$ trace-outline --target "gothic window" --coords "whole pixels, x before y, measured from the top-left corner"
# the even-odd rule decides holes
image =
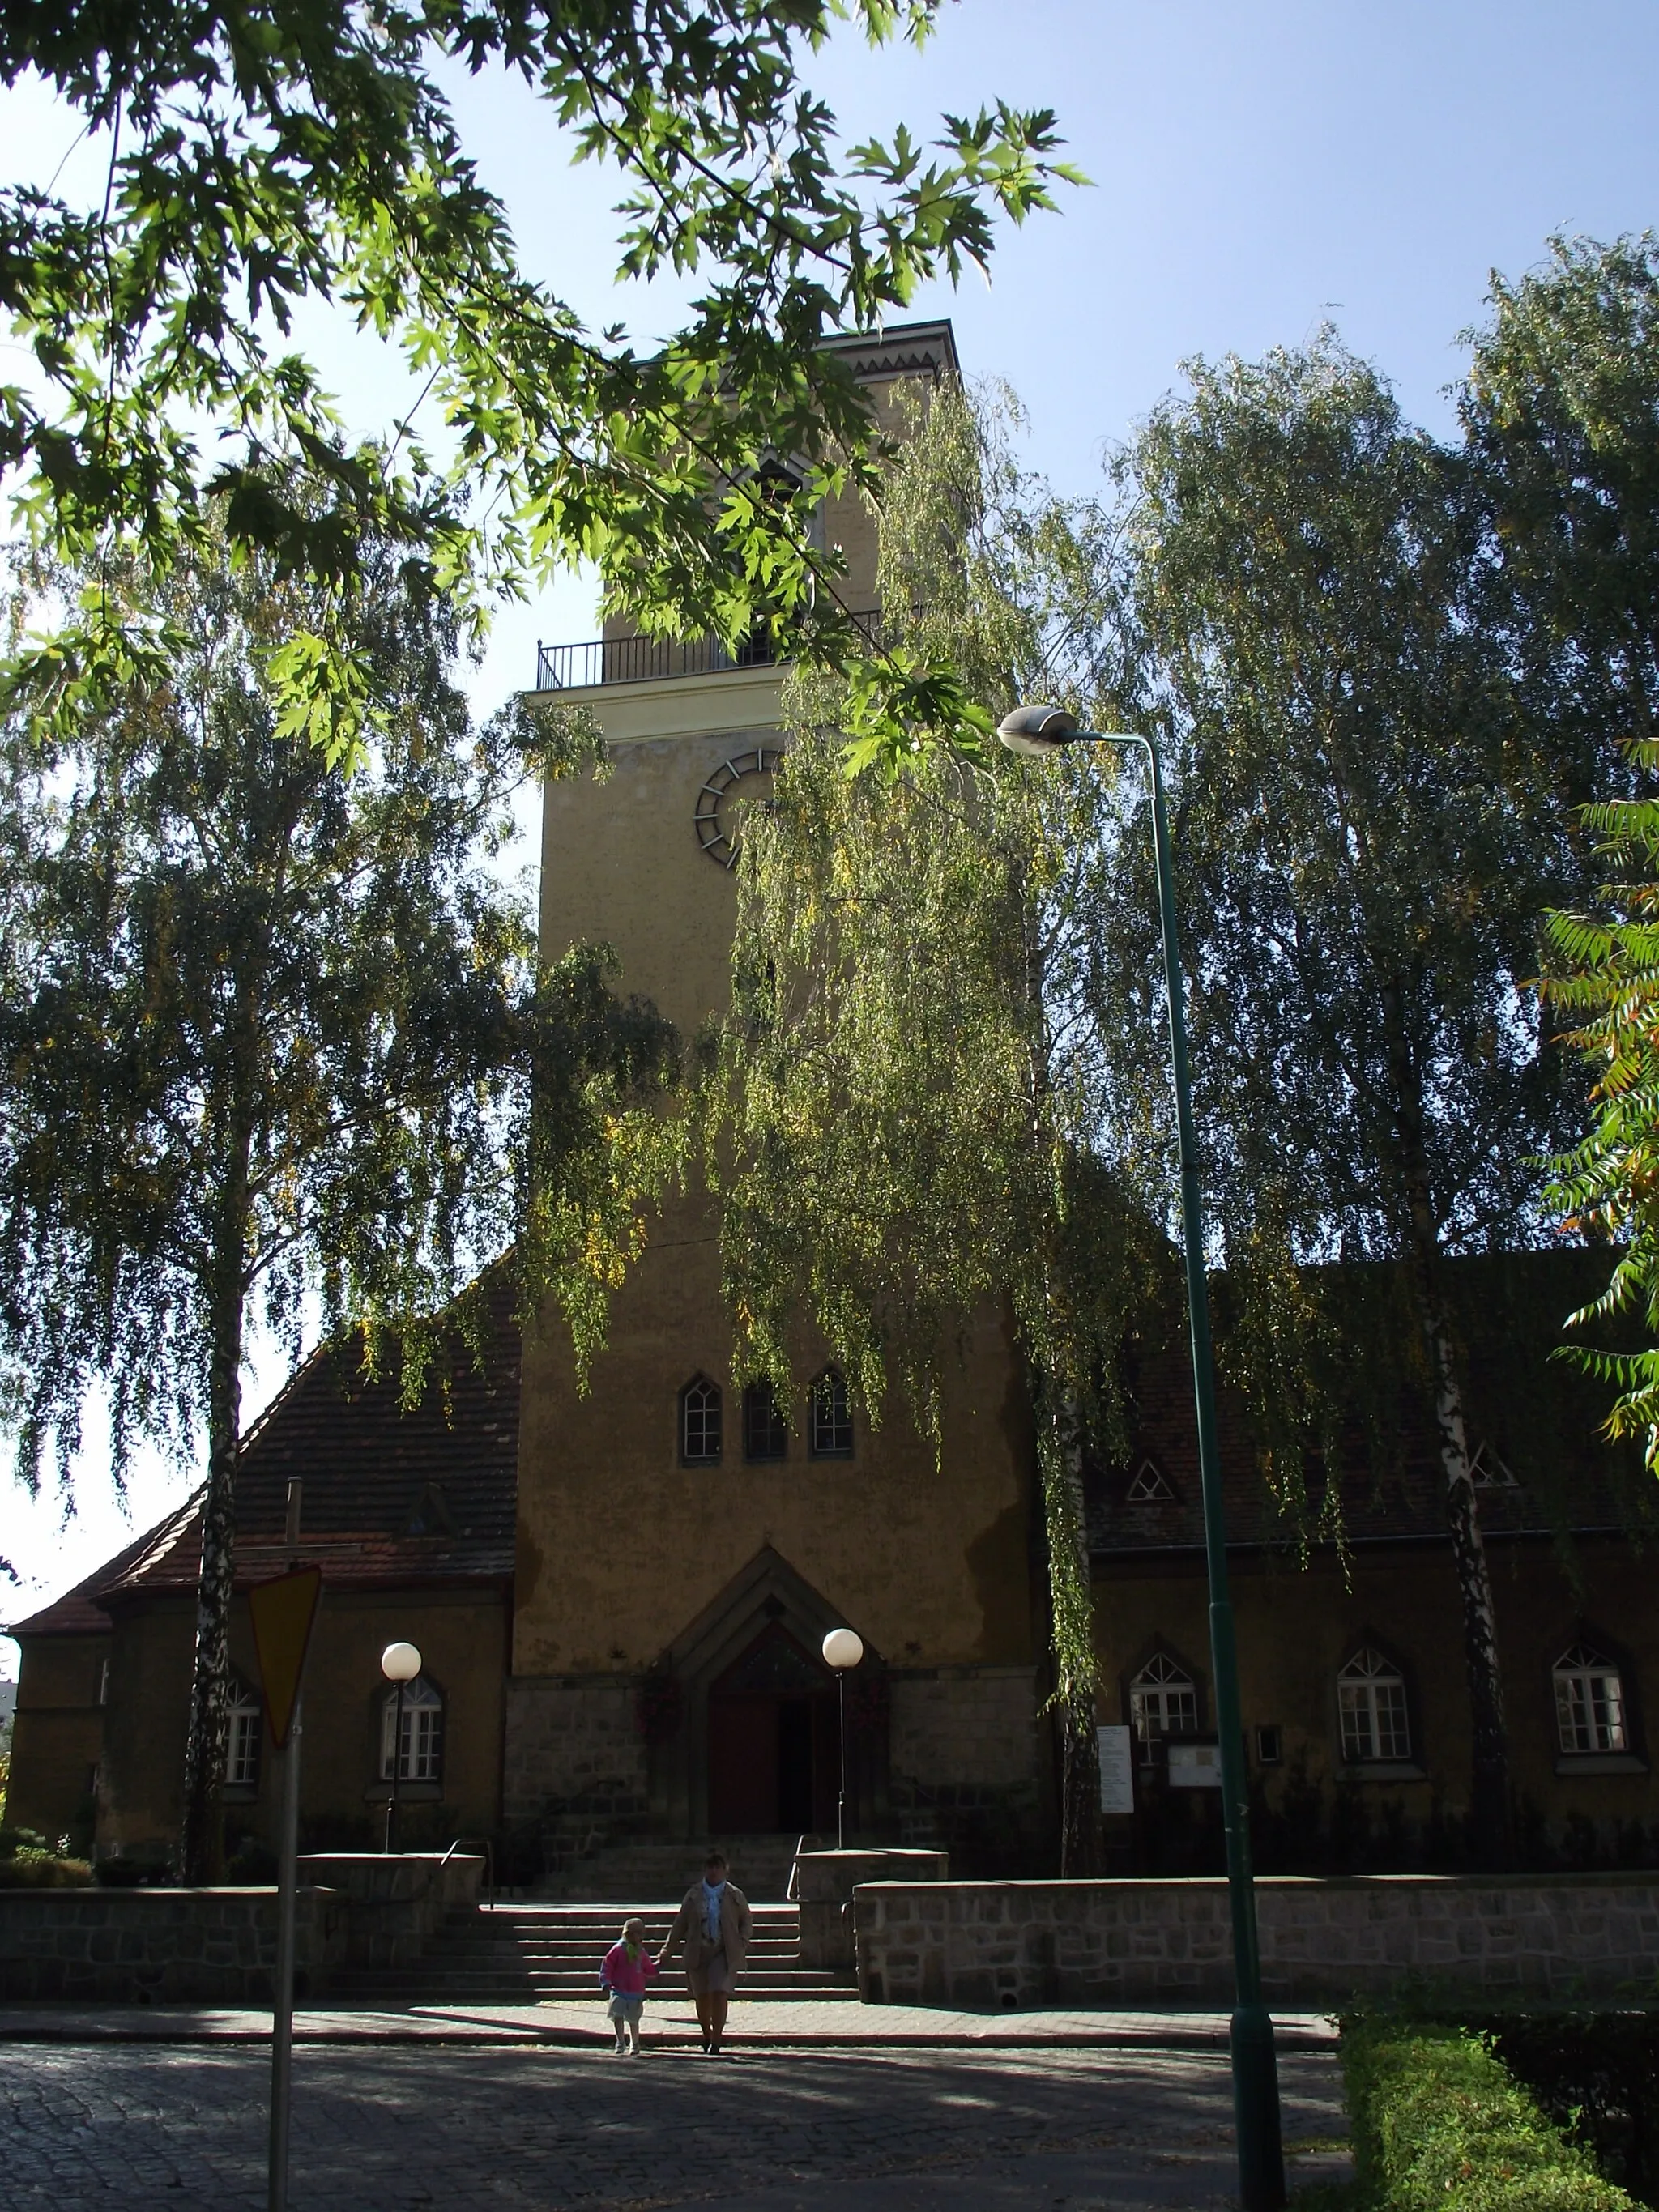
[[[1352,1762],[1402,1762],[1411,1759],[1411,1738],[1405,1680],[1397,1668],[1368,1645],[1358,1650],[1339,1671],[1338,1691],[1343,1757]]]
[[[1175,1493],[1164,1472],[1151,1457],[1143,1458],[1130,1481],[1125,1493],[1126,1501],[1131,1503],[1173,1502]]]
[[[1582,1642],[1572,1644],[1555,1662],[1553,1680],[1559,1744],[1563,1753],[1626,1753],[1630,1749],[1624,1689],[1620,1668],[1592,1645]]]
[[[228,1785],[244,1787],[258,1786],[263,1727],[262,1705],[258,1695],[246,1685],[233,1679],[228,1718],[227,1749],[224,1779]]]
[[[1155,1652],[1129,1685],[1131,1722],[1142,1749],[1143,1759],[1149,1759],[1154,1743],[1168,1736],[1195,1735],[1198,1725],[1197,1689],[1192,1677],[1167,1654]]]
[[[444,1702],[441,1693],[423,1674],[402,1687],[401,1735],[397,1751],[397,1778],[401,1782],[434,1783],[441,1780],[444,1728]],[[394,1740],[398,1738],[399,1694],[394,1685],[382,1696],[380,1765],[380,1778],[391,1780],[393,1771]]]
[[[809,1449],[814,1458],[851,1457],[854,1449],[853,1422],[845,1378],[837,1368],[829,1367],[811,1385],[809,1399]]]
[[[783,1410],[778,1404],[771,1381],[763,1378],[745,1387],[743,1401],[744,1431],[744,1457],[750,1462],[777,1462],[787,1457],[787,1430]]]
[[[682,1391],[680,1403],[681,1456],[686,1465],[709,1465],[720,1462],[722,1447],[722,1419],[721,1392],[707,1376],[697,1376]]]

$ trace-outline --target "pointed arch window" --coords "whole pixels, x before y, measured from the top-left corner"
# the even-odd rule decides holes
[[[1153,1653],[1130,1684],[1130,1721],[1142,1749],[1143,1760],[1149,1759],[1154,1745],[1166,1737],[1195,1735],[1198,1728],[1197,1687],[1191,1675],[1167,1653]]]
[[[1152,1457],[1142,1457],[1125,1492],[1126,1503],[1165,1503],[1175,1501],[1175,1492],[1163,1470]]]
[[[722,1398],[719,1386],[701,1374],[686,1385],[680,1395],[680,1431],[682,1462],[690,1466],[718,1464],[722,1455]]]
[[[854,1450],[854,1425],[845,1377],[838,1368],[827,1367],[811,1386],[809,1396],[809,1449],[813,1458],[852,1457]]]
[[[249,1686],[233,1677],[228,1717],[224,1779],[227,1785],[238,1788],[256,1788],[258,1781],[263,1730],[263,1710],[260,1698]]]
[[[1398,1668],[1371,1647],[1366,1645],[1355,1653],[1338,1673],[1338,1693],[1343,1757],[1350,1762],[1406,1762],[1413,1756],[1406,1683]]]
[[[398,1737],[399,1705],[397,1687],[389,1688],[382,1696],[380,1761],[381,1779],[392,1779],[395,1743],[398,1779],[401,1782],[438,1782],[441,1781],[444,1731],[444,1701],[441,1692],[423,1674],[403,1687],[401,1713],[401,1741]]]
[[[744,1460],[752,1462],[784,1461],[787,1454],[787,1428],[783,1409],[778,1403],[773,1384],[769,1378],[763,1378],[744,1387],[743,1403]]]
[[[1553,1671],[1559,1744],[1564,1754],[1627,1753],[1630,1747],[1625,1688],[1620,1667],[1593,1644],[1577,1641],[1559,1656]]]

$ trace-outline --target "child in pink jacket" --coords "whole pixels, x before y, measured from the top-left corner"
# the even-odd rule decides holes
[[[641,2027],[647,1982],[659,1973],[657,1963],[646,1948],[644,1923],[639,1917],[630,1917],[624,1923],[621,1939],[607,1951],[600,1968],[600,1984],[608,1998],[607,2012],[616,2031],[615,2055],[641,2055]]]

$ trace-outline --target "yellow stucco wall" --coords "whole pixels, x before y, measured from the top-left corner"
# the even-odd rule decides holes
[[[1254,1775],[1272,1804],[1300,1765],[1309,1783],[1329,1789],[1344,1772],[1375,1797],[1398,1800],[1413,1822],[1425,1819],[1435,1803],[1449,1816],[1468,1805],[1471,1740],[1458,1591],[1448,1544],[1434,1541],[1357,1553],[1347,1583],[1335,1559],[1321,1555],[1304,1573],[1293,1561],[1258,1554],[1231,1564],[1243,1711]],[[1559,1754],[1551,1668],[1586,1624],[1625,1665],[1636,1753],[1646,1768],[1656,1750],[1643,1709],[1659,1692],[1659,1620],[1651,1606],[1647,1565],[1617,1542],[1587,1538],[1577,1553],[1581,1583],[1577,1589],[1544,1539],[1489,1544],[1505,1696],[1512,1795],[1558,1826],[1577,1814],[1598,1824],[1659,1819],[1659,1787],[1651,1771],[1591,1771]],[[1203,1729],[1213,1731],[1206,1589],[1201,1562],[1148,1559],[1097,1569],[1094,1589],[1103,1721],[1128,1721],[1128,1680],[1156,1644],[1187,1662],[1200,1686]],[[1402,1669],[1410,1700],[1413,1759],[1423,1779],[1368,1779],[1364,1767],[1343,1769],[1335,1685],[1338,1668],[1366,1641],[1375,1642]],[[1264,1770],[1255,1759],[1255,1729],[1264,1723],[1281,1729],[1283,1759]]]
[[[690,1203],[665,1215],[657,1240],[616,1303],[610,1348],[595,1366],[590,1395],[580,1398],[556,1326],[526,1343],[520,1429],[520,1528],[514,1665],[518,1674],[609,1672],[648,1665],[764,1545],[772,1547],[896,1666],[1025,1662],[1032,1656],[1022,1404],[1003,1332],[988,1319],[969,1334],[946,1394],[943,1458],[896,1413],[875,1432],[860,1419],[852,1460],[811,1460],[796,1426],[785,1462],[745,1464],[711,1215]],[[679,1389],[701,1370],[726,1392],[724,1458],[717,1468],[682,1467],[678,1431]]]
[[[23,1638],[6,1815],[8,1825],[34,1829],[54,1843],[65,1832],[82,1843],[93,1795],[93,1776],[101,1755],[105,1713],[99,1698],[103,1664],[112,1648],[107,1634],[34,1636]]]
[[[375,1827],[385,1794],[376,1767],[380,1656],[387,1642],[414,1640],[446,1701],[442,1793],[410,1792],[451,1834],[486,1832],[499,1819],[499,1774],[507,1646],[507,1607],[498,1594],[325,1592],[307,1662],[301,1817],[313,1842],[347,1844],[366,1839],[357,1832]],[[123,1609],[115,1626],[98,1834],[103,1848],[143,1849],[173,1841],[179,1830],[184,1737],[193,1634],[192,1601],[173,1596]],[[276,1768],[268,1735],[263,1741],[258,1789],[227,1796],[227,1828],[275,1838]],[[245,1681],[256,1686],[259,1678],[245,1598],[237,1599],[232,1620],[231,1663]]]

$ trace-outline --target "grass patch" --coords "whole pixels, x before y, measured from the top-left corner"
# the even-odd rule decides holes
[[[1358,2203],[1377,2212],[1634,2212],[1634,2199],[1601,2176],[1585,2154],[1568,2142],[1494,2054],[1486,2039],[1453,2024],[1366,2017],[1344,2021],[1341,2055],[1355,2147]]]

